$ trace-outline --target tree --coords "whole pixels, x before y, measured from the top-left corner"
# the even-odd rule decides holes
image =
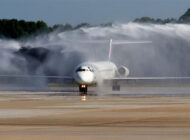
[[[138,19],[140,18],[135,19],[134,22],[138,22],[147,23],[155,23],[155,20],[153,18],[147,17],[141,17],[143,18]]]
[[[185,23],[189,23],[190,21],[190,9],[189,9],[184,13],[186,14],[184,14],[179,18],[179,22]]]
[[[33,34],[45,32],[49,32],[50,30],[46,23],[42,21],[32,22],[34,21],[25,22],[27,21],[14,19],[9,20],[5,19],[1,19],[0,22],[0,36],[3,37],[12,38],[17,39],[22,37],[26,37]]]
[[[68,24],[63,25],[61,24],[57,24],[53,26],[52,30],[56,30],[65,31],[72,30],[73,29],[72,25]]]
[[[78,29],[84,27],[90,27],[90,24],[86,23],[80,23],[82,24],[78,24],[74,29]]]

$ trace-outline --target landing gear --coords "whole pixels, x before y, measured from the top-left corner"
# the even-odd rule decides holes
[[[81,85],[79,85],[79,89],[80,95],[87,95],[88,87],[87,85],[83,84]]]
[[[118,85],[113,85],[112,88],[113,91],[120,91],[120,86]]]
[[[120,91],[120,86],[117,82],[113,82],[112,91]]]

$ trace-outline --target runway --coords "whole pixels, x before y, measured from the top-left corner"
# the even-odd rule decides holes
[[[77,139],[81,140],[94,139],[107,140],[105,139],[113,140],[118,139],[125,140],[123,139],[144,140],[156,140],[160,139],[165,140],[185,140],[190,138],[190,91],[188,87],[172,87],[168,88],[164,87],[159,88],[157,87],[140,87],[122,88],[122,91],[115,91],[113,92],[108,89],[94,91],[94,88],[90,88],[90,96],[79,96],[76,89],[65,87],[62,89],[47,92],[42,90],[40,91],[0,91],[0,139],[14,139],[18,140],[23,139],[40,139],[44,140],[59,139]]]

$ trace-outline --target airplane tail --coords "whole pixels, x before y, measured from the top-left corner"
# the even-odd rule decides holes
[[[113,52],[112,48],[113,50],[112,45],[112,39],[110,39],[110,43],[109,54],[108,60],[109,62],[111,60],[112,50]]]
[[[110,39],[109,50],[108,61],[111,61],[111,57],[113,52],[113,45],[119,45],[134,44],[149,44],[153,42],[149,41],[130,41],[116,40],[112,41],[114,40]],[[72,42],[74,41],[78,43],[82,43],[93,44],[108,44],[108,40],[89,40],[91,41],[83,40],[63,40],[66,42]],[[57,43],[59,43],[58,41]]]

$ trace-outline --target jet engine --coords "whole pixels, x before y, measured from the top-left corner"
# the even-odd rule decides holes
[[[125,77],[129,75],[129,71],[125,66],[121,66],[118,70],[119,75],[121,76],[125,76]]]

